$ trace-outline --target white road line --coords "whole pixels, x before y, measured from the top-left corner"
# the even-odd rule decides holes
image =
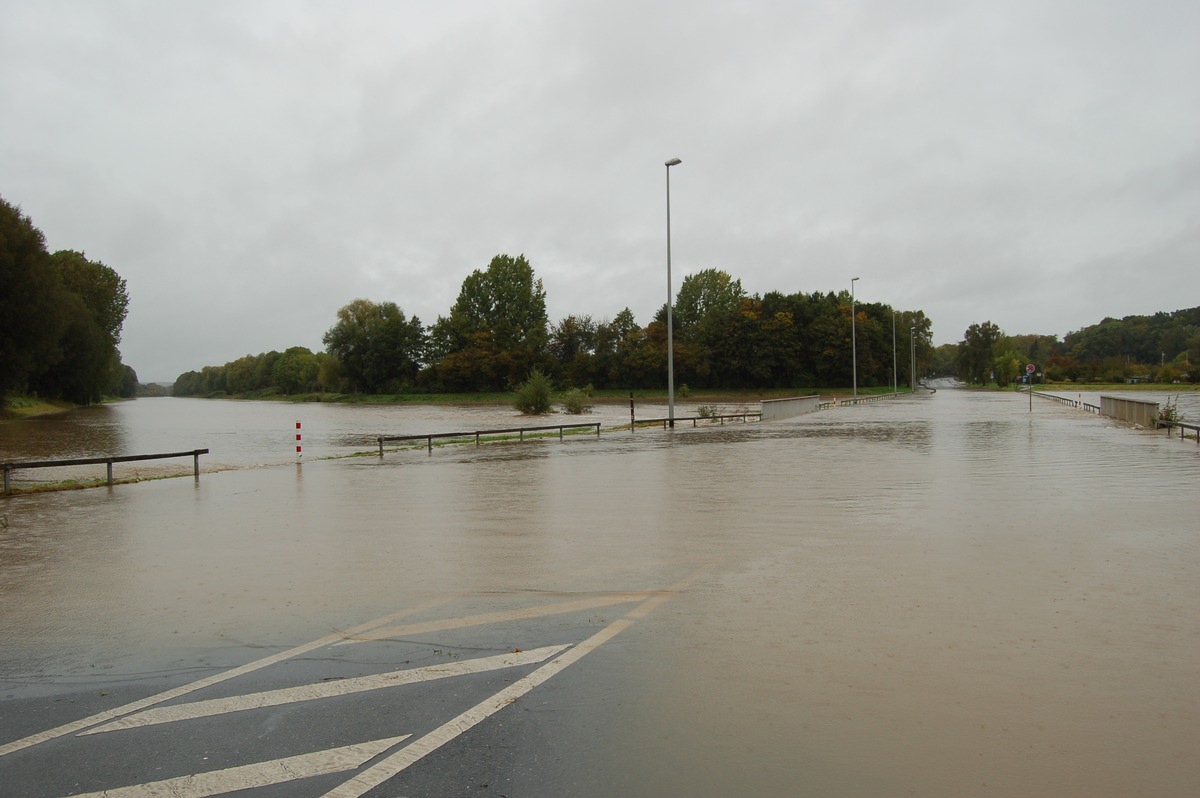
[[[462,713],[441,726],[325,794],[324,798],[358,798],[438,748],[454,739],[523,696],[631,625],[631,620],[619,619],[591,637],[472,708]]]
[[[447,596],[415,607],[370,621],[345,631],[335,633],[293,648],[176,688],[57,727],[0,745],[0,757],[28,747],[74,733],[98,724],[190,693],[203,688],[246,674],[309,651],[336,643],[351,635],[359,634],[380,625],[419,613],[457,597]]]
[[[642,592],[605,596],[531,607],[508,611],[501,611],[457,618],[437,620],[372,630],[368,633],[349,636],[336,645],[346,645],[389,638],[398,638],[431,632],[465,628],[476,626],[562,614],[641,601],[651,594]]]
[[[80,736],[191,719],[260,708],[346,695],[397,686],[540,663],[566,649],[568,645],[555,645],[517,653],[511,653],[333,681],[150,709],[83,732]]]
[[[372,789],[517,700],[564,669],[612,638],[699,578],[702,572],[698,571],[686,577],[667,591],[653,594],[626,615],[513,684],[377,763],[325,794],[324,798],[359,798]]]
[[[74,798],[156,798],[163,795],[172,798],[200,798],[236,791],[278,784],[310,777],[352,770],[412,735],[403,735],[378,740],[269,761],[78,795]]]

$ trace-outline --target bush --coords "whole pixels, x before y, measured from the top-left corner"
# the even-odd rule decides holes
[[[580,389],[576,388],[567,392],[562,396],[561,401],[564,407],[565,413],[576,415],[588,413],[592,411],[592,405],[590,401],[591,393],[589,389]]]
[[[513,403],[515,408],[524,414],[531,415],[544,414],[550,412],[552,389],[550,379],[539,370],[535,369],[531,373],[528,380],[517,388],[516,395]]]

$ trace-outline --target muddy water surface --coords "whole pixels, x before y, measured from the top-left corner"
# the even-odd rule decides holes
[[[1068,410],[1009,395],[940,391],[934,396],[839,408],[783,422],[605,434],[561,443],[506,444],[311,462],[239,470],[104,489],[12,497],[0,505],[0,698],[58,694],[105,679],[152,682],[160,673],[246,661],[246,648],[292,645],[387,612],[452,595],[480,612],[526,594],[664,589],[698,573],[685,591],[547,686],[546,712],[527,704],[544,737],[538,754],[516,754],[526,773],[522,795],[548,781],[577,795],[1192,795],[1200,777],[1200,526],[1195,512],[1200,460],[1196,446]],[[186,407],[187,449],[218,425],[235,441],[265,440],[286,450],[294,408],[176,400],[128,404],[109,435],[135,447],[164,445],[172,408]],[[322,408],[307,429],[330,450],[377,432],[376,408]],[[227,459],[239,466],[269,459],[248,443]],[[486,427],[495,419],[479,411],[451,427]],[[451,421],[413,413],[403,419],[409,428]]]

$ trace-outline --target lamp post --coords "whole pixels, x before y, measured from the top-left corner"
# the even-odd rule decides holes
[[[915,326],[910,329],[910,339],[911,361],[910,377],[911,391],[909,392],[915,393],[916,378],[915,375]]]
[[[857,377],[856,354],[856,327],[854,293],[854,284],[860,277],[854,277],[851,281],[852,319],[852,347],[853,397],[857,399]]]
[[[896,314],[893,308],[893,392],[894,394],[898,393],[897,355],[896,340]]]
[[[672,309],[673,299],[671,275],[671,243],[670,220],[670,168],[681,163],[680,158],[673,158],[665,162],[666,172],[667,245],[667,319],[668,333],[667,337],[668,349],[668,423],[670,427],[674,428],[674,389],[673,366],[673,330]]]

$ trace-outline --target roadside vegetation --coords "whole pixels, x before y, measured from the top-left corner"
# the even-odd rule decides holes
[[[125,280],[110,267],[73,250],[47,251],[44,234],[16,207],[0,196],[0,405],[16,416],[41,402],[83,405],[97,403],[107,396],[132,397],[137,391],[137,377],[133,369],[121,363],[118,347],[129,300]]]
[[[854,302],[849,291],[748,294],[730,273],[709,267],[684,278],[674,299],[672,337],[677,398],[700,402],[726,394],[745,399],[818,393],[844,395],[855,382],[861,394],[906,390],[926,377],[952,376],[970,385],[1008,387],[1024,383],[1026,364],[1034,363],[1037,384],[1197,385],[1200,378],[1189,357],[1200,352],[1200,308],[1106,320],[1065,336],[1009,335],[990,321],[970,325],[959,343],[933,347],[931,322],[921,310],[902,310],[885,303]],[[526,257],[499,254],[464,278],[455,304],[428,326],[394,302],[356,298],[338,310],[318,353],[301,346],[254,355],[180,374],[169,391],[175,396],[322,401],[454,403],[515,402],[524,412],[541,413],[558,406],[571,413],[583,413],[592,402],[624,401],[631,390],[645,396],[664,397],[668,339],[665,304],[643,325],[627,307],[606,320],[571,314],[552,324],[546,313],[546,291]],[[73,250],[47,251],[42,233],[15,207],[0,199],[0,372],[0,410],[11,418],[44,401],[88,405],[108,398],[163,393],[161,386],[139,386],[133,369],[121,363],[118,347],[129,300],[124,281],[114,270]]]
[[[1190,356],[1200,355],[1200,307],[1168,313],[1161,312],[1151,316],[1130,316],[1120,320],[1109,318],[1066,336],[1062,341],[1055,336],[1035,335],[1008,336],[990,321],[969,326],[961,342],[936,348],[934,373],[954,374],[969,384],[1005,387],[1024,383],[1027,363],[1035,365],[1034,380],[1035,384],[1057,384],[1082,389],[1084,385],[1121,386],[1127,388],[1200,385],[1200,369],[1190,362]]]

